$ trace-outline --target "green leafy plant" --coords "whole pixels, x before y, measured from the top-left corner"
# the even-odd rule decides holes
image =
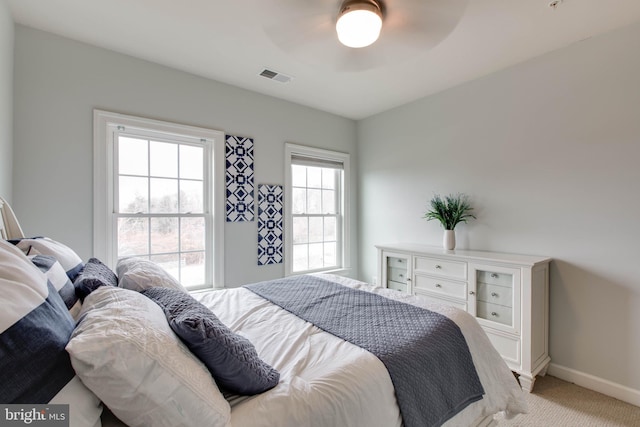
[[[468,196],[459,193],[455,195],[448,195],[443,198],[437,194],[430,200],[430,210],[423,216],[428,220],[438,220],[445,230],[453,230],[461,221],[466,223],[469,218],[477,218],[470,213],[473,209],[470,204]]]

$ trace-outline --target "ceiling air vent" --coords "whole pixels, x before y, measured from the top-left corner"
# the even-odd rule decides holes
[[[271,70],[265,68],[260,74],[260,76],[282,83],[286,83],[290,82],[293,78],[293,77]]]

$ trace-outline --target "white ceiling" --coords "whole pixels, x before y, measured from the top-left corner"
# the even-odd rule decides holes
[[[346,71],[313,58],[323,58],[322,52],[297,40],[291,41],[302,45],[303,55],[287,52],[273,41],[270,30],[301,15],[295,9],[313,7],[321,2],[326,10],[336,10],[328,19],[335,20],[341,0],[6,0],[16,23],[39,29],[158,63],[215,80],[355,119],[360,119],[493,72],[542,54],[611,30],[640,21],[640,0],[563,0],[555,9],[549,6],[550,0],[469,0],[458,24],[442,42],[430,48],[411,50],[411,54],[398,55],[391,61],[381,61],[373,67],[357,71]],[[290,83],[283,84],[258,76],[265,67],[295,77]],[[399,0],[387,0],[387,10],[404,2]],[[339,43],[329,31],[331,38],[327,43]]]

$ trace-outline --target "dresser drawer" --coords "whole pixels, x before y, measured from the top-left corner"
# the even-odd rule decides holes
[[[407,268],[408,259],[406,258],[394,257],[388,257],[387,259],[387,263],[388,267],[393,267],[405,269]]]
[[[416,290],[419,289],[425,290],[457,298],[466,299],[466,282],[458,282],[446,280],[443,279],[416,274],[415,279],[414,286]]]
[[[477,270],[477,282],[499,286],[513,288],[513,275],[508,273],[501,273],[489,271]]]
[[[401,282],[405,283],[407,279],[407,270],[403,268],[389,268],[388,270],[389,274],[388,275],[388,279],[391,281]]]
[[[465,301],[455,301],[443,298],[439,298],[432,294],[426,292],[419,289],[414,289],[414,294],[430,302],[452,306],[460,309],[467,312],[467,305]]]
[[[511,369],[520,370],[521,356],[521,352],[520,341],[518,337],[511,337],[500,335],[488,330],[485,330],[489,339],[493,345],[503,357]]]
[[[512,321],[513,313],[513,309],[510,307],[506,307],[501,305],[488,303],[483,301],[477,301],[477,311],[476,316],[480,318],[510,326],[513,325]]]
[[[407,293],[407,284],[389,280],[387,284],[387,288]]]
[[[481,282],[477,284],[477,297],[478,301],[481,301],[494,304],[498,304],[503,306],[512,307],[513,305],[513,291],[511,287],[506,287],[486,284],[486,283]]]
[[[444,260],[435,258],[419,257],[415,257],[415,263],[414,261],[415,270],[446,277],[465,280],[466,278],[466,263]]]

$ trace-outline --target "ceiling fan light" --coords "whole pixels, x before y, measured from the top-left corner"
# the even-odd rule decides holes
[[[358,48],[369,46],[378,39],[382,25],[382,15],[379,8],[375,2],[367,1],[352,1],[344,3],[339,17],[336,24],[336,29],[339,41],[347,47]]]

